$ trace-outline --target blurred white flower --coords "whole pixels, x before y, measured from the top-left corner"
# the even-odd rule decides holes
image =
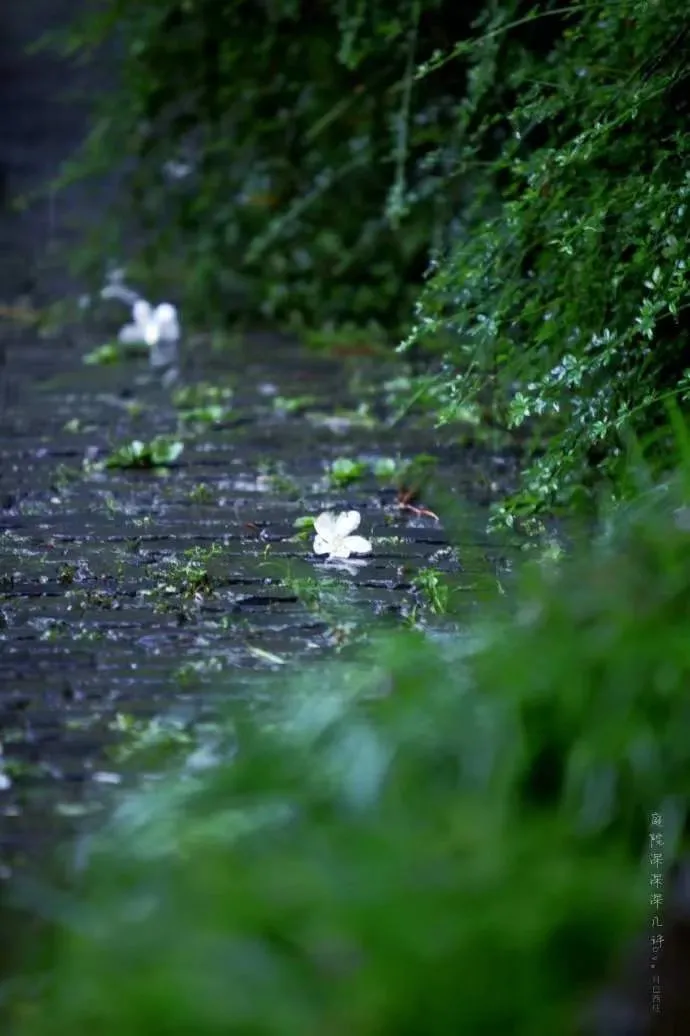
[[[0,792],[8,790],[12,785],[12,781],[9,775],[5,771],[3,763],[2,745],[0,743]]]
[[[170,160],[164,164],[163,171],[168,178],[175,180],[181,180],[187,178],[194,170],[193,164],[189,162],[183,161]]]
[[[323,512],[314,520],[315,536],[313,548],[316,554],[326,554],[332,559],[340,559],[347,560],[351,554],[366,554],[372,551],[372,543],[363,537],[352,534],[359,525],[362,517],[359,512],[354,510],[337,514],[330,512]]]
[[[162,342],[172,343],[177,342],[180,336],[180,329],[176,307],[168,303],[163,303],[155,307],[143,299],[137,299],[132,308],[132,323],[124,326],[121,330],[118,337],[121,342],[129,344],[145,344],[152,348]]]

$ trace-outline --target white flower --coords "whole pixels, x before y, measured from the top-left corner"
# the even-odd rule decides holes
[[[186,178],[194,171],[194,167],[190,162],[171,160],[163,164],[163,172],[171,179],[176,180],[181,180]]]
[[[122,327],[118,337],[121,342],[131,344],[145,344],[153,348],[161,342],[177,342],[180,336],[180,330],[176,307],[168,303],[163,303],[154,308],[146,300],[138,299],[132,307],[132,323]]]
[[[316,534],[313,547],[315,554],[327,554],[331,558],[347,560],[352,554],[365,554],[371,552],[372,544],[362,536],[354,536],[350,534],[360,525],[361,516],[358,510],[338,513],[324,512],[315,519],[314,526]]]

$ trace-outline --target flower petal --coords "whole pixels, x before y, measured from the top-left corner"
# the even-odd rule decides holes
[[[160,303],[155,309],[153,313],[154,319],[159,322],[177,321],[177,312],[176,307],[168,303]]]
[[[134,323],[142,328],[152,320],[153,311],[151,306],[145,299],[138,299],[134,304],[132,308],[132,316]]]
[[[170,341],[176,341],[180,336],[179,322],[176,308],[172,305],[168,303],[162,303],[154,309],[153,318],[157,326],[160,338]]]
[[[348,549],[349,553],[362,554],[366,554],[372,552],[372,543],[362,536],[348,536],[343,540],[343,544]]]
[[[135,324],[130,324],[124,326],[120,331],[118,335],[118,340],[125,344],[142,344],[145,340],[142,328]]]
[[[314,539],[313,550],[315,554],[330,554],[331,548],[331,541],[317,534]]]
[[[329,546],[330,554],[330,558],[335,559],[340,559],[347,560],[350,556],[350,550],[348,544],[348,538],[340,538],[330,542]]]
[[[333,539],[336,533],[336,515],[331,512],[323,512],[314,520],[314,527],[317,534],[327,540]]]
[[[346,512],[342,512],[337,515],[335,522],[335,532],[338,537],[346,537],[351,533],[359,526],[361,519],[360,513],[355,510]]]

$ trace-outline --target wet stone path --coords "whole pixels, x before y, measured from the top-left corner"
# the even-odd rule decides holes
[[[85,791],[118,781],[130,743],[182,738],[186,722],[212,719],[220,698],[258,693],[262,673],[282,673],[349,647],[379,623],[417,622],[450,632],[487,595],[510,564],[485,535],[486,506],[498,483],[504,486],[512,462],[488,449],[467,446],[457,428],[438,435],[427,420],[410,416],[391,424],[401,370],[368,360],[324,358],[286,341],[259,335],[221,342],[187,342],[174,384],[151,368],[145,356],[127,356],[109,365],[84,363],[84,357],[104,340],[81,329],[51,337],[8,323],[1,329],[6,348],[5,403],[0,420],[0,873],[47,844],[84,811]],[[299,518],[354,508],[362,512],[361,532],[374,543],[366,563],[348,570],[326,564],[312,553],[313,532],[299,530]],[[424,469],[420,454],[434,457],[433,479],[420,502],[443,515],[470,500],[457,549],[450,547],[443,522],[399,506],[401,487],[409,488]],[[185,446],[168,468],[106,467],[115,450],[133,441],[149,443],[158,435]],[[443,615],[448,592],[453,616]]]

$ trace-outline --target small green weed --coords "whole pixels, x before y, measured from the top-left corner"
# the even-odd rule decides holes
[[[448,613],[451,591],[446,578],[441,572],[433,568],[424,568],[411,581],[413,588],[418,592],[427,608],[435,615],[442,615]]]
[[[134,440],[116,449],[103,461],[101,466],[108,468],[137,469],[146,469],[157,470],[166,468],[171,466],[178,460],[184,449],[184,445],[181,441],[161,436],[146,442],[139,440]]]

